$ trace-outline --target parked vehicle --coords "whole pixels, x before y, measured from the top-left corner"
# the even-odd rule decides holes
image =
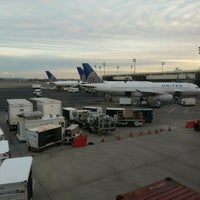
[[[27,145],[29,150],[35,151],[39,151],[44,148],[55,144],[59,144],[62,142],[63,138],[62,128],[60,125],[54,124],[46,124],[48,125],[44,125],[37,127],[29,129],[27,129],[26,142]]]
[[[33,196],[33,191],[32,170],[32,164],[33,158],[29,156],[28,157],[24,157],[12,158],[4,160],[0,168],[0,199],[5,200],[17,199],[26,200],[31,200]]]
[[[123,108],[106,108],[106,114],[112,117],[114,117],[116,124],[116,126],[141,126],[143,123],[143,116],[142,112],[135,112],[132,110],[127,109]]]
[[[186,106],[195,106],[196,104],[196,99],[194,98],[182,98],[181,101],[181,105]]]

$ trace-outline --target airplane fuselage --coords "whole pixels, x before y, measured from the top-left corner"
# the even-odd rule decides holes
[[[98,91],[96,92],[101,92],[113,95],[124,95],[129,94],[129,96],[143,96],[153,94],[151,95],[162,94],[168,94],[175,95],[176,93],[188,95],[200,95],[200,89],[195,84],[187,83],[166,82],[159,82],[139,81],[129,81],[125,82],[121,81],[121,82],[108,81],[108,82],[92,84],[87,84],[91,90]]]

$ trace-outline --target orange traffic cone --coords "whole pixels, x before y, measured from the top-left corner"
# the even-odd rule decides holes
[[[150,135],[152,133],[151,130],[148,130],[147,134]]]
[[[142,136],[143,134],[142,130],[141,132],[140,130],[139,135]]]
[[[133,137],[133,133],[131,131],[129,135],[131,137]]]
[[[118,133],[117,135],[117,140],[120,140],[121,139]]]
[[[103,135],[101,139],[101,142],[105,142],[104,135]]]

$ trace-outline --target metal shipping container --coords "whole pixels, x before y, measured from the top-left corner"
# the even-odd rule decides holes
[[[120,195],[116,196],[116,200],[145,200],[149,199],[154,200],[200,200],[200,193],[180,183],[175,181],[171,178],[167,178],[165,179],[157,182],[140,188],[130,192]]]

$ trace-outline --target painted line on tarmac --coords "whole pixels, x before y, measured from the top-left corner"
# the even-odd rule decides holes
[[[174,111],[177,107],[175,107],[171,109],[168,113],[168,114]]]
[[[184,113],[187,113],[189,109],[189,107],[185,109]]]

